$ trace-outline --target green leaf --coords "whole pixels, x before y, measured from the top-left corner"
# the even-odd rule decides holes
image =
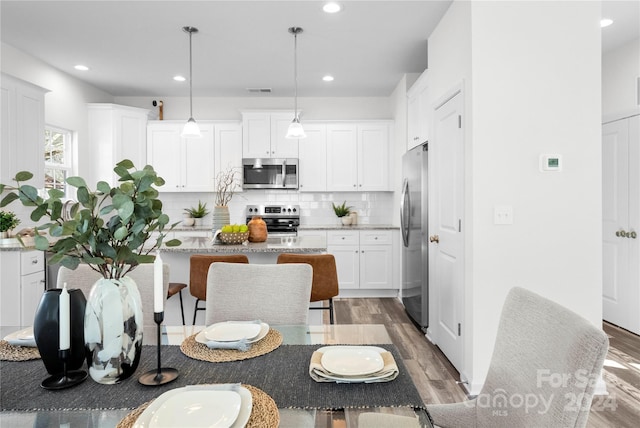
[[[80,260],[78,259],[79,258],[66,256],[61,259],[59,263],[63,266],[72,270],[75,270],[78,266],[80,264]]]
[[[88,187],[84,179],[80,177],[74,176],[70,177],[69,176],[66,180],[67,183],[72,186],[78,188],[84,187]]]
[[[27,181],[33,178],[33,174],[31,172],[25,171],[21,171],[16,174],[15,179],[16,181],[21,182]]]
[[[43,216],[47,214],[48,207],[47,204],[42,204],[33,210],[30,216],[31,220],[35,222],[38,222]]]
[[[97,190],[105,194],[110,194],[111,190],[111,188],[109,184],[107,182],[103,181],[99,181],[97,184]]]
[[[139,264],[148,263],[153,263],[155,259],[155,256],[147,255],[138,255],[136,258],[136,259]]]
[[[3,193],[6,186],[4,184],[0,183],[0,194],[2,194]]]
[[[49,197],[55,199],[59,199],[64,197],[65,195],[66,194],[62,191],[58,189],[49,189],[48,192]]]
[[[27,205],[27,202],[32,204],[40,199],[41,199],[38,194],[38,189],[32,186],[28,185],[21,185],[20,188],[20,198],[24,205]]]
[[[84,186],[80,187],[78,187],[77,194],[78,201],[85,207],[90,206],[91,199],[88,188]]]
[[[20,198],[18,196],[17,194],[12,192],[13,193],[8,193],[2,200],[0,203],[0,207],[4,207],[16,200]]]
[[[62,218],[62,207],[63,207],[62,203],[58,200],[54,200],[52,204],[51,205],[51,214],[50,216],[51,220],[57,220],[61,218]]]
[[[172,239],[166,242],[165,241],[165,246],[170,247],[174,247],[179,246],[183,243],[180,240],[176,239]]]
[[[63,227],[59,225],[54,225],[50,230],[50,235],[54,237],[58,237],[62,236],[63,231]]]
[[[48,242],[47,238],[44,237],[40,235],[36,235],[34,240],[36,249],[43,251],[44,251],[48,250],[49,246],[49,242]]]
[[[124,159],[116,164],[117,166],[122,167],[128,170],[129,169],[135,168],[135,167],[132,161],[128,159]]]
[[[118,240],[124,240],[127,236],[129,232],[126,226],[121,226],[123,227],[118,228],[114,234],[114,238]]]

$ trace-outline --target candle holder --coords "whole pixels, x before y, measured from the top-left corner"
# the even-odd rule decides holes
[[[164,312],[154,312],[154,320],[157,325],[157,370],[151,370],[141,375],[138,380],[141,384],[149,386],[157,386],[165,384],[175,380],[178,376],[178,370],[173,368],[161,368],[161,325],[164,316]]]
[[[59,352],[59,357],[62,362],[63,368],[63,373],[52,375],[41,382],[41,387],[50,390],[58,390],[71,387],[81,383],[88,377],[88,373],[83,370],[77,370],[67,371],[67,365],[70,355],[70,349],[61,349]]]

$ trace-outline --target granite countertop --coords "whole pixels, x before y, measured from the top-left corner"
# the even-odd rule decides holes
[[[386,224],[362,224],[352,225],[330,224],[323,225],[302,225],[298,226],[298,230],[362,230],[399,230],[399,226],[397,226]]]
[[[13,238],[6,238],[0,239],[0,251],[28,251],[35,250],[35,246],[33,238],[24,237],[22,241],[26,244],[23,246],[17,239]]]
[[[268,238],[266,242],[258,243],[245,242],[244,244],[233,245],[221,244],[211,244],[211,237],[196,236],[192,237],[180,238],[182,245],[175,247],[163,247],[162,251],[169,253],[190,253],[194,252],[201,253],[264,253],[273,252],[278,253],[284,251],[294,253],[313,253],[326,252],[327,248],[327,244],[325,239],[318,237],[289,237],[285,238],[275,237]]]

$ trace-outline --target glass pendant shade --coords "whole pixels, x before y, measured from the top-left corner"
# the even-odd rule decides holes
[[[306,138],[306,135],[302,126],[297,116],[293,120],[289,126],[287,131],[286,138],[293,139],[297,139]]]
[[[193,117],[190,117],[185,125],[182,130],[181,137],[186,138],[201,138],[201,133],[199,127]]]

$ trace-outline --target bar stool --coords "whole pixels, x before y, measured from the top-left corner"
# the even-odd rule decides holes
[[[183,325],[185,325],[184,309],[183,306],[182,290],[186,288],[188,284],[180,283],[175,283],[171,282],[168,287],[167,296],[167,300],[176,294],[179,294],[182,320]]]
[[[339,285],[335,257],[331,254],[295,254],[283,253],[278,256],[277,261],[278,264],[289,263],[305,263],[311,265],[313,270],[313,278],[310,302],[316,302],[328,300],[328,306],[314,307],[308,308],[311,310],[329,310],[330,324],[334,324],[333,298],[339,295]]]

